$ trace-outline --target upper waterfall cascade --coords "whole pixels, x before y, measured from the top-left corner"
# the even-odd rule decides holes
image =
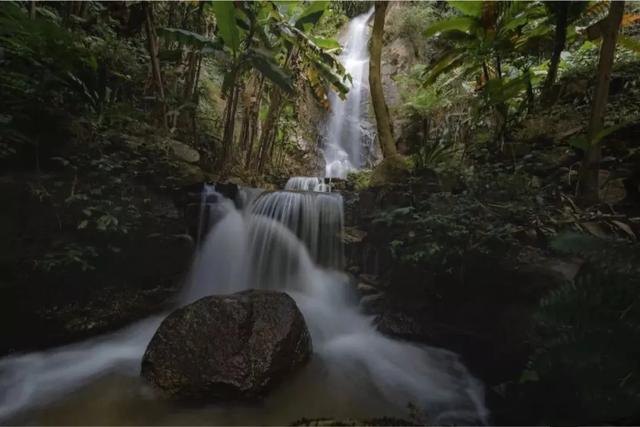
[[[345,48],[340,56],[340,60],[351,77],[351,87],[345,101],[335,94],[330,95],[331,112],[326,125],[325,134],[325,143],[323,152],[325,161],[325,176],[332,177],[345,178],[348,172],[362,168],[370,156],[371,146],[375,138],[372,137],[373,130],[368,127],[367,116],[369,101],[368,71],[369,67],[368,37],[369,31],[368,22],[373,13],[373,9],[367,13],[359,16],[350,21],[344,41]]]
[[[285,186],[285,190],[311,191],[326,192],[330,192],[330,187],[324,182],[322,178],[316,177],[293,177],[288,180]]]

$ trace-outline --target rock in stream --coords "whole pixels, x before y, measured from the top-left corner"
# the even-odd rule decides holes
[[[285,376],[308,361],[312,352],[312,343],[304,318],[293,299],[284,292],[251,290],[234,294],[206,297],[172,312],[162,323],[149,344],[142,360],[142,376],[159,389],[168,397],[180,400],[212,401],[227,399],[253,399],[261,396]]]

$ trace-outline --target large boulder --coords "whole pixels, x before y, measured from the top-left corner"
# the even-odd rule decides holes
[[[168,397],[181,400],[210,401],[224,399],[251,399],[262,396],[273,385],[309,359],[312,351],[311,339],[303,317],[293,299],[285,293],[272,291],[252,290],[229,295],[205,297],[170,314],[162,323],[149,344],[142,361],[142,376],[157,387]]]

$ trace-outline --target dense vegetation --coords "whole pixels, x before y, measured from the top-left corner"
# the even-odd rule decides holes
[[[358,171],[336,185],[362,202],[365,193],[375,194],[377,204],[352,215],[379,252],[388,254],[388,269],[377,278],[396,288],[393,299],[402,308],[408,298],[439,299],[454,307],[464,295],[504,307],[524,295],[528,304],[513,306],[529,319],[522,336],[514,333],[520,360],[508,374],[483,377],[497,402],[498,423],[640,423],[640,130],[640,3],[615,1],[288,2],[100,2],[0,2],[0,186],[4,205],[0,210],[0,256],[3,321],[8,338],[0,353],[54,344],[57,339],[36,344],[10,330],[14,320],[38,316],[32,333],[46,323],[87,315],[84,304],[118,295],[134,281],[145,282],[143,294],[160,282],[152,273],[131,278],[125,265],[121,277],[106,277],[143,239],[151,249],[148,237],[181,230],[176,214],[167,206],[177,190],[205,181],[228,182],[272,189],[291,175],[322,175],[321,124],[332,97],[348,95],[350,77],[339,59],[339,33],[347,20],[374,7],[370,48],[371,122],[376,124],[382,159],[372,170]],[[514,266],[553,257],[579,266],[576,274],[531,290],[516,282],[500,289],[481,279],[470,289],[479,265],[490,262]],[[38,298],[43,288],[72,286],[84,295],[73,310],[63,308],[68,290],[44,304],[51,289]],[[131,320],[127,314],[114,321],[101,319],[94,333]],[[58,340],[62,342],[92,334],[86,331]]]

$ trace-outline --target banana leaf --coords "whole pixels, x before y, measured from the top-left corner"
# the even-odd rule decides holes
[[[476,17],[480,17],[482,11],[483,5],[483,1],[458,1],[450,0],[448,3],[454,8],[466,15]]]
[[[427,28],[423,33],[424,36],[429,37],[446,32],[452,32],[450,31],[460,32],[468,34],[472,34],[479,25],[478,20],[467,16],[457,16],[436,23]]]
[[[208,4],[213,11],[216,17],[216,22],[222,39],[225,45],[229,47],[234,53],[237,53],[240,43],[240,32],[236,20],[236,16],[234,2],[219,1],[215,1]]]
[[[292,77],[279,66],[275,60],[272,52],[265,49],[256,48],[252,48],[248,54],[248,60],[259,72],[287,93],[293,93],[293,84]]]
[[[295,27],[299,29],[305,28],[305,25],[315,25],[319,20],[323,14],[329,2],[327,1],[313,1],[298,17],[295,23]]]
[[[172,28],[164,27],[158,29],[158,35],[165,39],[178,42],[179,43],[193,48],[202,49],[206,47],[213,49],[222,49],[222,45],[219,40],[210,38],[198,33],[178,28]]]

